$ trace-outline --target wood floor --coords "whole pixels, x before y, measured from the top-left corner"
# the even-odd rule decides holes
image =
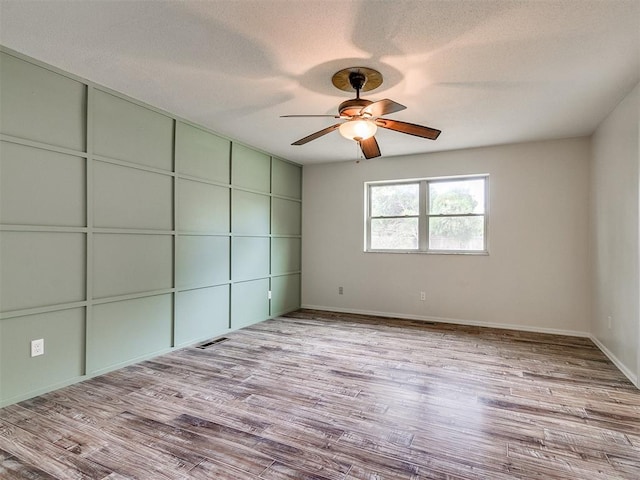
[[[295,480],[350,479],[640,479],[640,393],[588,339],[307,311],[302,311],[229,334],[228,339],[204,349],[188,348],[98,377],[0,410],[0,478],[181,479]]]

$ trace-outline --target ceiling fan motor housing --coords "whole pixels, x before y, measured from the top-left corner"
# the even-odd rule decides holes
[[[343,102],[339,105],[338,109],[340,116],[345,116],[350,117],[359,115],[360,111],[365,107],[369,105],[374,102],[369,100],[358,98],[353,98],[355,99],[350,99]]]

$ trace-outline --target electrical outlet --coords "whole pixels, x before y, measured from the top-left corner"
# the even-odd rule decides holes
[[[422,291],[421,293],[420,291],[420,300],[422,301],[426,301],[426,292]]]
[[[31,357],[39,356],[44,354],[44,339],[38,339],[36,340],[32,340],[31,343]]]
[[[268,292],[268,299],[271,300],[272,298],[272,292],[270,289]]]
[[[612,316],[608,316],[607,319],[608,325],[608,329],[611,329],[612,327],[612,320],[613,320]]]
[[[343,295],[343,286],[339,286],[338,289],[338,293],[339,295]]]

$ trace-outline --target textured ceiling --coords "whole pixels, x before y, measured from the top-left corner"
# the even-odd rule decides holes
[[[588,135],[640,79],[640,0],[480,1],[375,1],[230,0],[196,1],[0,1],[0,44],[161,108],[270,153],[305,164],[356,159],[357,146],[334,132],[301,147],[290,143],[335,122],[330,118],[290,119],[279,115],[334,113],[340,102],[354,96],[332,87],[331,74],[348,66],[368,66],[384,74],[383,86],[362,96],[374,100],[390,98],[409,107],[389,118],[427,125],[444,131],[436,142],[385,130],[377,134],[383,157],[545,139]]]

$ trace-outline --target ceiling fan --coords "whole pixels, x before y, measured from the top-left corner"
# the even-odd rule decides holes
[[[382,76],[378,71],[365,67],[351,67],[336,72],[332,78],[333,85],[337,88],[349,92],[355,89],[356,97],[342,102],[338,108],[338,115],[285,115],[281,117],[327,117],[343,119],[347,121],[337,123],[294,142],[292,145],[303,145],[339,128],[341,135],[358,143],[365,158],[370,159],[381,155],[380,149],[374,135],[379,127],[433,140],[437,139],[441,131],[433,128],[405,122],[383,118],[381,116],[404,110],[405,106],[389,99],[385,99],[374,102],[360,97],[360,92],[373,90],[382,84]]]

